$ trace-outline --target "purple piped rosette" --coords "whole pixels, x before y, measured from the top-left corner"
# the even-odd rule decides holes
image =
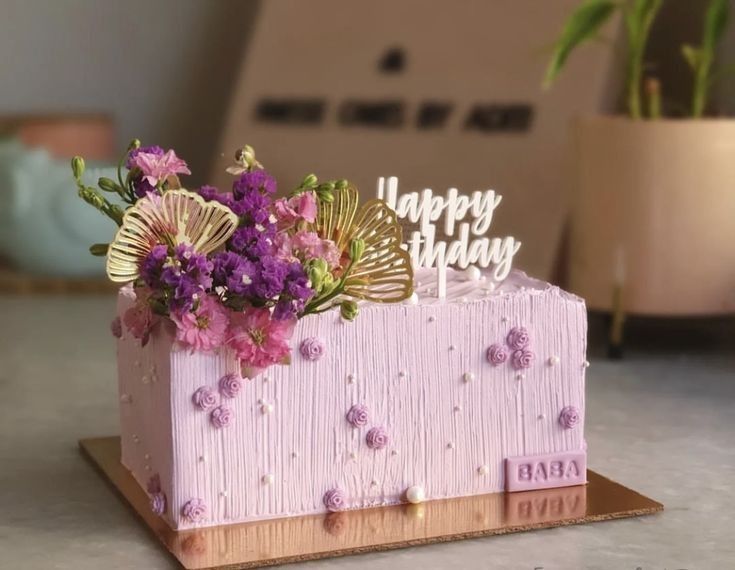
[[[514,368],[518,370],[529,368],[533,364],[534,358],[534,354],[530,350],[524,349],[520,349],[513,352],[511,361]]]
[[[530,347],[531,341],[530,333],[525,327],[514,327],[507,334],[505,340],[505,345],[498,343],[493,344],[486,350],[486,357],[489,363],[494,366],[498,366],[509,360],[512,367],[517,370],[523,370],[529,368],[533,363],[535,359],[535,355]]]
[[[369,422],[369,411],[367,407],[361,404],[357,404],[352,406],[346,415],[347,420],[354,428],[363,427]]]
[[[299,349],[302,356],[309,361],[317,361],[323,356],[325,349],[323,342],[319,338],[311,337],[303,340],[300,345]]]
[[[214,407],[217,403],[217,398],[215,392],[210,388],[206,386],[202,386],[196,390],[192,396],[192,401],[195,406],[201,410],[205,411]]]
[[[566,429],[573,429],[580,423],[581,419],[581,415],[580,411],[577,407],[573,406],[565,406],[561,411],[559,417],[559,422],[562,427]]]
[[[323,498],[323,502],[328,511],[333,512],[342,511],[346,506],[346,498],[344,492],[337,487],[326,492]]]
[[[181,513],[186,520],[192,523],[198,523],[204,521],[207,515],[207,507],[205,502],[199,498],[193,498],[186,502],[182,508]]]
[[[164,514],[166,510],[166,495],[162,492],[156,492],[151,495],[149,501],[151,509],[154,513],[160,516]]]
[[[487,349],[486,357],[489,363],[495,366],[501,365],[507,361],[508,357],[508,352],[506,349],[506,347],[501,344],[495,343]]]
[[[239,374],[233,373],[229,373],[221,378],[218,385],[220,394],[225,397],[231,399],[236,397],[242,389],[242,380]]]
[[[215,428],[221,429],[229,426],[233,420],[234,416],[232,409],[224,405],[220,405],[213,409],[210,415],[210,421]]]
[[[370,429],[366,436],[366,442],[369,448],[376,450],[384,449],[388,445],[389,439],[387,431],[381,426]]]
[[[506,343],[510,349],[515,351],[527,348],[530,344],[530,336],[526,328],[522,327],[515,327],[511,329],[506,338]]]

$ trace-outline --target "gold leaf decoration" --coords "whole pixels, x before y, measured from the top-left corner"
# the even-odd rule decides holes
[[[382,200],[374,199],[367,202],[358,210],[358,192],[353,186],[334,191],[334,200],[330,203],[320,202],[318,214],[314,229],[324,239],[332,239],[342,253],[347,250],[352,239],[362,239],[366,243],[364,252],[347,277],[343,295],[380,303],[398,302],[409,298],[413,291],[413,271],[409,255],[402,247],[402,230],[395,212]]]
[[[217,202],[207,202],[199,195],[184,189],[166,190],[162,196],[148,196],[141,199],[125,212],[122,224],[108,250],[106,267],[108,276],[114,282],[128,282],[139,278],[139,265],[155,245],[164,244],[172,247],[183,243],[191,245],[197,252],[206,254],[222,246],[237,228],[238,218],[229,208]]]

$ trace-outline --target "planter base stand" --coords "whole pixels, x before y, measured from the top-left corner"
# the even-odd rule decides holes
[[[568,525],[647,515],[663,510],[663,505],[588,469],[588,485],[536,491],[492,494],[406,505],[346,511],[337,513],[278,519],[176,532],[150,510],[147,495],[120,462],[120,437],[81,439],[79,449],[123,497],[166,549],[188,570],[250,568],[370,552]]]

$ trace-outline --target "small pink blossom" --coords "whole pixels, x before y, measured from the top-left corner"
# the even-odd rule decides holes
[[[149,301],[150,291],[145,288],[140,288],[136,290],[136,300],[135,304],[128,308],[123,315],[122,320],[129,332],[136,338],[141,340],[144,347],[148,342],[151,330],[155,323],[156,318],[152,311]]]
[[[269,309],[259,308],[250,308],[241,313],[236,313],[231,316],[229,332],[227,338],[227,345],[233,349],[243,365],[256,370],[261,370],[273,364],[284,362],[290,355],[289,340],[292,336],[295,325],[295,319],[279,320],[272,320]]]
[[[159,182],[165,180],[169,175],[184,174],[191,174],[185,161],[176,156],[174,150],[169,150],[162,155],[144,152],[139,152],[132,160],[132,165],[139,168],[143,175],[143,179],[147,181],[151,186],[156,186]]]
[[[171,312],[171,318],[177,326],[176,339],[184,345],[198,351],[208,351],[218,348],[224,344],[228,325],[228,312],[217,300],[210,296],[203,296],[195,311]]]
[[[340,264],[341,253],[334,242],[330,240],[320,238],[316,232],[306,231],[299,231],[291,239],[291,250],[301,254],[305,260],[321,258],[325,260],[331,268],[337,268]]]
[[[276,216],[278,220],[279,227],[290,227],[300,221],[305,221],[311,223],[315,221],[317,213],[317,205],[315,196],[313,192],[307,191],[288,199],[283,198],[275,201],[274,206]]]

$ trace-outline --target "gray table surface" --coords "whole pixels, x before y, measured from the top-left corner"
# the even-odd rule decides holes
[[[710,342],[707,335],[673,348],[664,342],[651,342],[647,350],[631,352],[621,363],[593,357],[588,377],[587,435],[590,467],[665,504],[666,512],[655,516],[451,543],[307,563],[302,568],[441,569],[449,568],[588,569],[654,570],[735,568],[735,355],[733,337]],[[118,433],[113,341],[107,330],[114,304],[112,296],[80,298],[54,297],[0,297],[0,568],[79,569],[177,568],[172,560],[77,451],[78,438]]]

